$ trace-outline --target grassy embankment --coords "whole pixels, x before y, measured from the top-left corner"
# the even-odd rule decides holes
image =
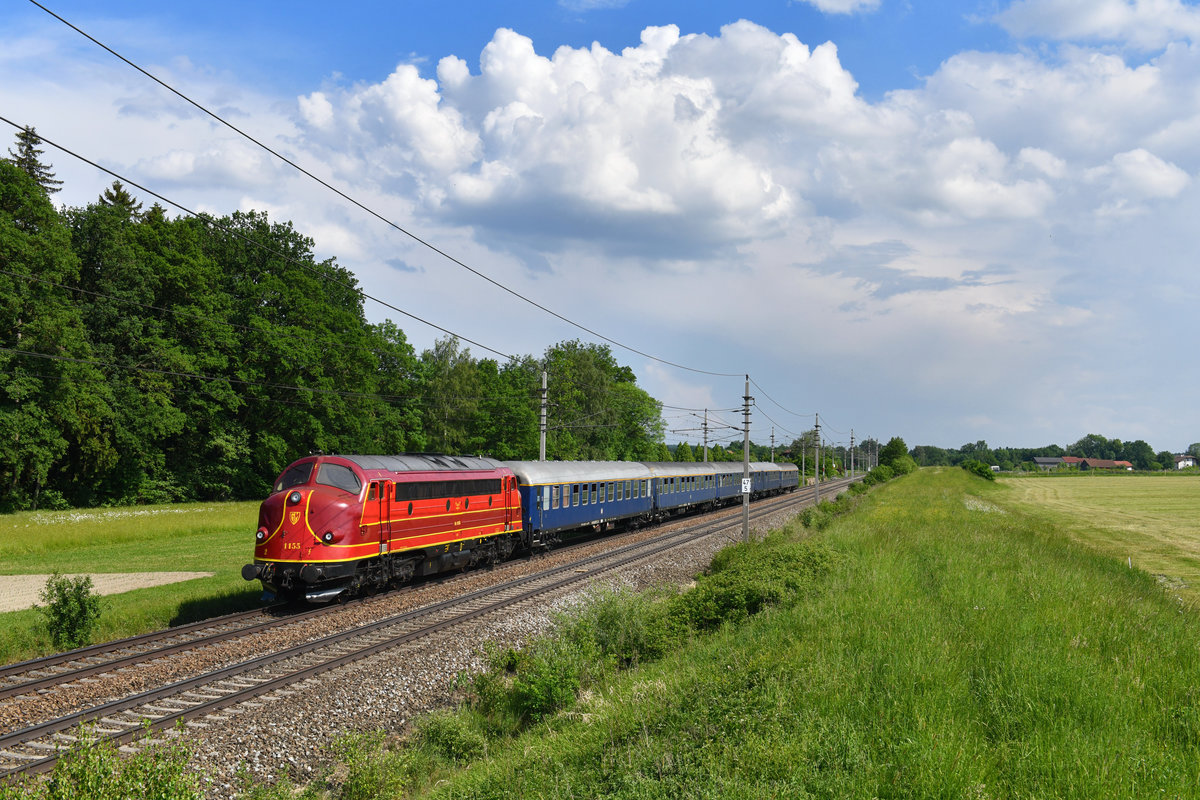
[[[106,596],[94,641],[116,639],[253,606],[262,594],[257,582],[248,585],[240,576],[240,567],[252,557],[253,532],[257,516],[258,503],[226,503],[143,507],[59,512],[34,512],[0,516],[0,571],[5,575],[60,573],[115,573],[193,571],[213,572],[214,576]],[[24,610],[0,614],[0,663],[10,663],[53,651],[39,612]]]
[[[382,751],[371,739],[343,742],[336,777],[303,793],[311,797],[826,797],[1064,797],[1195,797],[1200,790],[1200,619],[1147,573],[1085,547],[1059,531],[1054,514],[1013,501],[1017,488],[989,483],[952,469],[920,472],[874,490],[855,513],[838,519],[813,539],[829,557],[774,608],[706,634],[670,642],[672,609],[688,605],[675,596],[633,600],[628,614],[610,610],[564,626],[566,640],[538,648],[526,662],[506,654],[496,663],[518,668],[475,681],[473,705],[419,724],[407,747]],[[587,628],[601,640],[609,630],[670,646],[631,670],[613,652],[588,662]],[[577,684],[580,692],[556,715],[529,714],[527,708]],[[769,564],[773,547],[796,554],[793,529],[740,560]],[[292,796],[290,787],[256,788],[255,797]]]

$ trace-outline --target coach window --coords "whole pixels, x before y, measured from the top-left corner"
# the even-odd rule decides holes
[[[560,506],[560,488],[557,484],[551,487],[551,494],[552,496],[551,505],[553,509],[558,509]]]
[[[571,487],[572,500],[571,505],[574,506],[578,506],[579,504],[580,496],[579,485],[574,483]]]
[[[613,502],[615,493],[615,484],[612,482],[608,482],[607,487],[607,502]]]

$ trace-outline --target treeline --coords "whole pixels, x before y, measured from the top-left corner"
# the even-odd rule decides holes
[[[1124,442],[1119,439],[1109,439],[1097,434],[1088,434],[1065,448],[1054,444],[1036,448],[991,448],[982,440],[964,445],[957,450],[945,449],[935,446],[923,445],[912,448],[911,455],[920,466],[958,466],[972,460],[998,466],[1004,471],[1036,469],[1033,458],[1072,456],[1077,457],[1128,461],[1138,470],[1154,471],[1174,468],[1174,453],[1165,450],[1157,453],[1143,440]],[[1186,451],[1200,457],[1200,443],[1193,443]]]
[[[285,464],[312,451],[354,453],[442,452],[512,459],[537,458],[541,372],[550,374],[549,459],[654,459],[663,458],[661,405],[637,386],[633,370],[618,364],[607,347],[568,341],[506,363],[475,357],[451,337],[418,354],[395,323],[369,324],[356,278],[333,260],[316,261],[311,239],[260,212],[238,213],[219,218],[169,218],[158,204],[146,211],[118,182],[87,207],[56,209],[49,196],[57,188],[51,171],[39,162],[36,135],[26,130],[10,159],[0,160],[0,510],[262,497]]]

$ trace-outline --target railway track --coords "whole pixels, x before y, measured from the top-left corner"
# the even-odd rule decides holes
[[[315,638],[287,648],[40,721],[0,735],[0,780],[52,770],[60,751],[74,742],[79,725],[91,725],[95,736],[125,745],[153,731],[167,730],[182,723],[198,725],[201,717],[216,721],[221,711],[240,704],[268,703],[286,696],[322,673],[419,640],[481,616],[532,601],[538,597],[740,524],[740,515],[734,513],[716,521],[704,521],[556,567],[413,610],[387,616],[370,623]],[[182,642],[158,635],[159,646],[110,658],[97,648],[62,655],[57,662],[25,673],[28,679],[3,690],[6,698],[32,698],[51,691],[46,683],[84,685],[96,675],[136,670],[140,664],[207,643],[251,636],[275,626],[296,624],[338,610],[335,606],[273,620],[252,621],[252,614],[236,615],[209,622],[207,637],[198,623]],[[751,510],[755,517],[778,512],[782,506],[802,505],[813,496],[808,487],[781,499],[757,503]],[[126,651],[131,640],[123,640],[115,649]],[[40,669],[60,671],[35,677]],[[14,665],[5,671],[6,679],[15,674]],[[836,491],[840,484],[830,483],[827,490]],[[71,671],[64,670],[69,664],[80,665]],[[88,660],[108,658],[95,664]]]

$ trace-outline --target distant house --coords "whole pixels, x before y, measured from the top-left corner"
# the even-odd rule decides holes
[[[1197,461],[1196,457],[1189,454],[1180,454],[1174,456],[1175,464],[1175,469],[1183,469],[1197,466]]]
[[[1033,460],[1038,469],[1044,471],[1056,470],[1065,460],[1060,457],[1034,457]]]
[[[1063,465],[1079,468],[1084,459],[1079,457],[1065,456],[1060,460]]]
[[[1099,459],[1085,458],[1080,460],[1079,467],[1082,470],[1116,470],[1133,471],[1133,466],[1131,462],[1106,459]]]

